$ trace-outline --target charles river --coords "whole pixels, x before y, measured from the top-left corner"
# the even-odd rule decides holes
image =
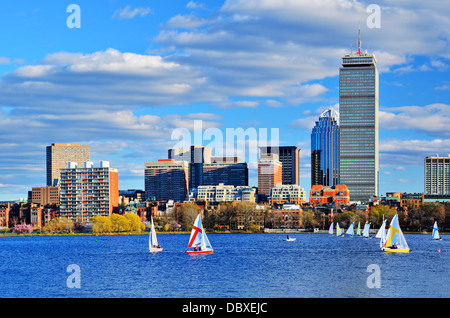
[[[421,297],[432,298],[450,297],[450,236],[444,235],[442,241],[432,241],[431,235],[405,234],[411,250],[409,254],[388,254],[380,251],[378,238],[338,237],[325,234],[290,234],[298,240],[291,242],[283,241],[287,234],[208,234],[214,249],[214,254],[191,256],[185,253],[189,234],[175,234],[157,235],[164,252],[153,254],[148,253],[148,235],[86,236],[32,236],[0,237],[0,298],[73,298],[132,298],[294,298],[298,297],[331,298],[361,297],[366,298],[397,297],[412,298]],[[77,269],[79,286],[71,286],[73,269]]]

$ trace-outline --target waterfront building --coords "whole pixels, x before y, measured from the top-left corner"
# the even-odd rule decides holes
[[[270,154],[272,153],[278,155],[278,159],[282,165],[282,184],[294,184],[299,185],[299,161],[300,148],[293,146],[282,146],[274,147],[269,146],[265,147],[260,147],[260,154]]]
[[[114,210],[118,209],[118,200],[119,196],[118,183],[118,169],[110,167],[109,161],[100,161],[100,167],[94,167],[93,162],[86,162],[80,168],[76,162],[69,162],[67,169],[61,169],[60,198],[60,216],[72,218],[73,222],[88,222],[91,217],[98,215],[107,216],[111,215]]]
[[[211,163],[212,152],[212,148],[208,147],[192,145],[189,149],[168,149],[168,159],[172,159],[176,161],[186,161],[189,165],[188,181],[188,185],[190,189],[195,188],[202,184],[203,176],[203,164],[207,164]]]
[[[349,205],[350,201],[350,195],[349,190],[346,185],[338,185],[330,187],[330,186],[317,185],[313,185],[310,191],[309,202],[311,206],[315,206],[326,205],[330,203],[334,203],[338,208]]]
[[[278,155],[271,153],[262,153],[258,162],[258,201],[266,201],[270,195],[270,189],[280,183],[282,183],[282,163],[278,159]]]
[[[11,209],[12,206],[10,202],[8,202],[0,204],[0,228],[5,227],[9,227],[9,220]]]
[[[239,201],[248,202],[255,202],[255,194],[256,190],[254,188],[247,186],[238,186],[228,185],[221,183],[217,185],[203,185],[191,190],[188,200],[191,201],[202,201],[214,203],[227,202]]]
[[[59,205],[59,201],[60,187],[58,186],[52,187],[49,186],[45,187],[32,187],[31,196],[31,202],[33,203],[42,205],[42,206],[50,204],[55,204]]]
[[[270,193],[269,200],[269,204],[272,205],[277,204],[282,205],[286,203],[291,203],[296,205],[300,205],[306,202],[304,189],[298,185],[289,185],[277,184],[276,186],[271,188]]]
[[[312,130],[311,137],[311,186],[317,184],[327,186],[334,186],[340,183],[339,180],[339,116],[338,112],[333,109],[328,109],[321,113]]]
[[[450,155],[447,157],[441,157],[437,155],[435,156],[430,156],[426,157],[424,162],[425,168],[424,189],[425,195],[450,195]]]
[[[46,147],[46,176],[47,180],[46,182],[47,186],[55,186],[59,185],[60,179],[60,170],[66,168],[69,162],[81,162],[81,163],[90,161],[90,146],[82,146],[78,143],[52,143],[52,145]]]
[[[217,185],[221,183],[226,185],[241,186],[248,186],[248,163],[241,163],[239,157],[211,157],[211,163],[203,163],[202,181],[202,185]]]
[[[358,43],[358,50],[355,54],[351,53],[342,57],[342,66],[339,72],[339,96],[340,118],[339,126],[340,136],[340,183],[348,186],[351,201],[369,202],[370,197],[378,195],[379,151],[378,137],[379,133],[378,113],[379,103],[379,79],[375,55],[361,52],[361,42],[359,36]]]
[[[184,201],[188,195],[189,187],[189,163],[186,161],[176,161],[173,159],[160,159],[157,161],[145,162],[145,170],[144,174],[145,182],[145,194],[146,200],[153,201],[166,201],[170,200],[179,201]]]

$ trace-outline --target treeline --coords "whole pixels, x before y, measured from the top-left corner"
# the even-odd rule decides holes
[[[385,205],[373,206],[370,212],[363,210],[354,210],[335,213],[332,220],[329,214],[325,213],[319,209],[306,209],[298,216],[288,216],[293,219],[298,218],[301,228],[308,229],[317,228],[327,230],[331,222],[339,222],[340,226],[346,228],[354,222],[356,227],[359,221],[362,229],[366,221],[371,222],[371,228],[379,228],[384,219],[391,220],[395,214],[399,214],[400,225],[407,231],[431,231],[434,221],[438,222],[440,229],[450,229],[450,205],[445,205],[438,203],[426,203],[418,208],[413,208],[406,211],[397,211]],[[286,227],[287,222],[277,209],[257,209],[256,204],[247,202],[240,202],[236,204],[230,203],[221,204],[214,210],[204,211],[203,222],[204,227],[209,230],[225,229],[232,230],[259,231],[263,228],[277,228]],[[190,231],[193,223],[200,210],[196,204],[189,202],[178,208],[172,213],[167,214],[163,217],[155,218],[155,222],[162,228],[167,231],[180,229]]]

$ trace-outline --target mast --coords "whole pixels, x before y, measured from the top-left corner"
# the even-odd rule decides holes
[[[361,55],[362,53],[361,48],[361,44],[360,29],[360,22],[359,20],[358,36],[358,50],[356,54]]]

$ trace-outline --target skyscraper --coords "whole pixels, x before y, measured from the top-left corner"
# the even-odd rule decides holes
[[[311,137],[311,186],[315,185],[332,186],[339,184],[339,114],[333,109],[328,109],[322,113],[312,130]]]
[[[425,195],[450,195],[450,155],[447,157],[440,157],[436,155],[434,158],[434,156],[426,157],[425,160],[425,170],[424,191]]]
[[[64,217],[70,217],[73,221],[85,222],[89,221],[91,217],[98,215],[107,216],[111,215],[115,209],[118,209],[119,203],[118,176],[118,170],[109,166],[109,161],[100,161],[100,167],[94,167],[93,162],[85,162],[83,166],[73,162],[68,163],[68,168],[62,169],[60,173],[61,177],[60,204],[60,215]]]
[[[274,147],[268,146],[266,147],[260,147],[261,154],[275,154],[278,156],[278,160],[282,163],[282,184],[287,185],[299,185],[299,157],[300,149],[295,146],[282,146]]]
[[[204,163],[203,168],[202,185],[218,185],[222,182],[224,185],[243,186],[248,186],[248,163],[241,163],[239,157],[211,157],[211,163]]]
[[[189,172],[188,176],[189,180],[189,189],[196,188],[202,184],[203,174],[203,163],[211,163],[212,152],[212,148],[208,147],[200,146],[196,146],[192,145],[189,149],[168,149],[168,159],[173,159],[176,161],[184,161],[188,162],[189,166]]]
[[[176,161],[172,159],[159,159],[158,161],[152,162],[145,162],[145,195],[147,200],[157,200],[168,201],[166,200],[182,201],[186,200],[189,190],[188,182],[189,168],[188,162],[184,161]]]
[[[282,183],[282,163],[278,159],[278,154],[273,154],[261,153],[260,159],[258,162],[258,201],[267,201],[268,197],[269,197],[271,188],[277,185]]]
[[[47,169],[46,174],[47,182],[47,186],[53,186],[58,184],[60,180],[60,169],[66,169],[69,162],[79,162],[81,163],[90,161],[90,146],[82,146],[78,143],[54,143],[50,146],[47,146],[46,151],[46,167]]]
[[[339,76],[340,129],[340,183],[346,185],[350,192],[350,200],[368,202],[370,197],[378,194],[378,175],[379,171],[378,142],[379,127],[378,129],[379,87],[375,55],[361,52],[360,35],[358,41],[358,52],[343,56]]]

